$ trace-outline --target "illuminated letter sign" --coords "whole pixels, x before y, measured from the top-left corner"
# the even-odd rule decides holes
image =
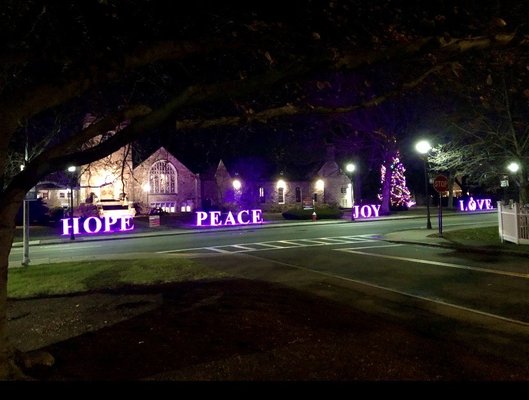
[[[471,196],[470,198],[466,203],[466,205],[464,200],[459,200],[459,205],[460,211],[467,211],[486,210],[490,210],[494,209],[494,208],[491,203],[491,199],[478,199],[474,200]]]
[[[87,234],[106,233],[128,231],[133,230],[134,226],[132,216],[123,216],[119,217],[109,216],[103,217],[88,217],[81,223],[79,217],[73,218],[73,225],[71,218],[67,218],[61,219],[63,225],[62,236],[70,235],[73,228],[73,234]]]
[[[240,225],[257,224],[263,222],[262,215],[262,210],[258,209],[252,210],[243,210],[235,214],[231,212],[231,211],[223,215],[220,211],[212,211],[208,212],[200,211],[196,211],[196,226],[219,226]]]
[[[379,217],[379,212],[381,205],[378,205],[373,204],[369,205],[364,205],[360,206],[356,205],[353,207],[354,211],[354,216],[355,218],[359,218],[360,214],[363,218],[370,218]]]

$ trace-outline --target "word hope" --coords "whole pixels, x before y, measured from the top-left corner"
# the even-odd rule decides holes
[[[129,231],[134,229],[133,218],[132,216],[121,216],[117,217],[111,216],[107,216],[103,217],[88,217],[80,224],[80,217],[70,218],[61,218],[63,231],[62,235],[70,235],[73,228],[73,234],[93,234],[102,232],[106,233],[110,232]]]

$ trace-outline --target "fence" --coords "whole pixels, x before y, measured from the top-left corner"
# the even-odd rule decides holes
[[[501,201],[498,201],[498,208],[499,234],[502,242],[507,241],[519,244],[529,244],[529,209],[520,207],[518,203],[505,204]]]

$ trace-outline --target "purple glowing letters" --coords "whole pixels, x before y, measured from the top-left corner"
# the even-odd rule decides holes
[[[360,214],[363,218],[374,218],[379,217],[379,211],[381,207],[381,205],[369,204],[371,205],[365,205],[359,206],[357,205],[353,206],[353,210],[354,216],[355,219],[359,218]]]
[[[491,203],[491,199],[478,199],[474,200],[471,196],[470,198],[465,205],[465,201],[461,200],[459,200],[459,205],[460,211],[467,211],[486,210],[490,210],[494,208]]]
[[[263,222],[262,215],[262,210],[258,209],[254,209],[252,210],[243,210],[234,214],[231,211],[224,215],[219,211],[209,211],[211,212],[199,211],[195,213],[197,217],[196,222],[196,226],[216,226],[239,225],[244,225],[261,223]]]
[[[68,218],[61,219],[63,228],[62,236],[70,235],[73,228],[73,234],[90,234],[129,231],[134,229],[133,218],[132,216],[121,216],[117,217],[111,216],[106,216],[104,217],[89,217],[80,222],[80,218],[77,217],[72,219]]]

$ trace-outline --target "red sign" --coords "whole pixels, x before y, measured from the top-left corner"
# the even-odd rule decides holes
[[[446,176],[442,175],[437,175],[439,176],[436,176],[433,182],[433,186],[436,191],[440,193],[444,192],[448,190],[448,179]]]

